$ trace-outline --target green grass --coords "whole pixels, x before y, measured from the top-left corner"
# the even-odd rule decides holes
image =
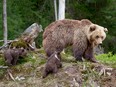
[[[5,59],[4,61],[3,55],[0,55],[0,65],[4,65],[5,63]]]
[[[115,68],[116,68],[116,54],[114,55],[113,56],[111,52],[107,53],[109,54],[103,54],[96,56],[97,60],[99,60],[101,63],[106,64]]]
[[[1,46],[5,43],[2,42],[0,42],[0,46]]]
[[[39,55],[38,57],[38,54],[31,52],[30,52],[27,57],[23,58],[18,61],[18,65],[23,64],[30,61],[34,64],[34,63],[38,63],[40,65],[45,63],[47,61],[45,59],[40,57]],[[97,60],[104,64],[106,64],[114,67],[115,69],[116,67],[116,54],[112,55],[112,53],[110,52],[107,54],[103,54],[96,56]],[[74,59],[73,56],[68,55],[70,54],[62,54],[62,61],[69,62],[74,62],[75,61],[75,57]],[[5,62],[3,56],[0,55],[0,65],[5,65]],[[44,55],[41,53],[40,53],[40,54]]]

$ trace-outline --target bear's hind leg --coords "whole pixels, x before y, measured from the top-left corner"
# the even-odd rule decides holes
[[[60,53],[63,50],[64,47],[62,43],[60,43],[59,41],[51,40],[50,42],[49,39],[50,37],[49,37],[43,40],[43,47],[46,53],[47,57],[50,57],[56,51]],[[49,42],[48,42],[49,41]]]

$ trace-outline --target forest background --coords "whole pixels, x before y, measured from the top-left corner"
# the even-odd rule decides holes
[[[113,54],[116,53],[116,0],[66,0],[65,17],[65,18],[70,19],[74,19],[78,20],[83,19],[88,19],[92,21],[92,22],[105,27],[108,28],[107,38],[106,39],[103,43],[103,45],[105,52],[112,52]],[[26,28],[35,22],[42,25],[43,29],[47,26],[52,22],[55,21],[54,2],[53,0],[7,0],[7,14],[8,32],[8,40],[12,40],[20,36]],[[3,26],[2,28],[3,23],[3,19],[2,15],[3,9],[3,2],[4,1],[0,0],[0,40],[3,40]],[[37,47],[41,47],[42,45],[42,33],[40,33],[38,38],[36,39],[36,43]],[[58,2],[57,3],[58,5]],[[2,43],[1,44],[2,46]]]

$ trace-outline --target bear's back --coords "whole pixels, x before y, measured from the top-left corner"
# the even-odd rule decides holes
[[[65,19],[63,20],[59,20],[52,23],[46,27],[44,33],[43,34],[43,38],[44,40],[47,36],[48,35],[52,33],[54,31],[59,30],[60,31],[61,30],[65,32],[66,30],[66,32],[71,30],[67,30],[67,29],[71,29],[72,32],[72,29],[77,29],[87,25],[90,25],[91,23],[88,19],[84,19],[80,21],[81,20],[73,20],[69,19]]]
[[[65,30],[63,29],[67,29],[68,26],[68,30],[70,28],[74,28],[75,26],[76,25],[80,22],[78,20],[74,20],[66,19],[64,20],[59,20],[52,23],[46,27],[44,33],[43,34],[43,38],[44,40],[47,36],[48,35],[52,33],[54,31],[59,30],[60,31],[61,29]],[[75,23],[72,23],[73,22]]]

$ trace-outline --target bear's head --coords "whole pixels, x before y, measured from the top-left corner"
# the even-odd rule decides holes
[[[17,50],[19,54],[20,57],[23,57],[27,55],[27,50],[22,47],[21,48],[17,48]]]
[[[87,35],[89,42],[95,46],[100,45],[98,44],[102,44],[102,42],[106,37],[106,32],[108,31],[107,28],[105,28],[96,24],[92,24],[92,26],[91,24],[88,30],[88,34]]]

